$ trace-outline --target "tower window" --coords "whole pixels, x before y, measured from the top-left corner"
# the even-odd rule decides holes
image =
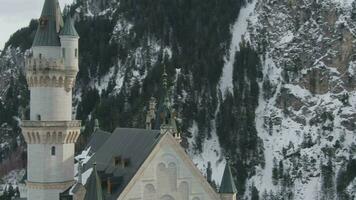
[[[78,56],[78,49],[76,47],[75,52],[75,58],[79,57]]]
[[[39,59],[42,59],[42,54],[39,54]]]
[[[52,146],[51,149],[51,155],[54,156],[55,156],[56,152],[56,150],[55,146]]]
[[[65,58],[65,48],[62,48],[62,57]]]
[[[37,120],[40,121],[41,121],[41,115],[37,115]]]

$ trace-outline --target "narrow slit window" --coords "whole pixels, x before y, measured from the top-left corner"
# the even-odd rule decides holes
[[[78,56],[78,49],[76,47],[75,52],[75,58],[79,57]]]
[[[56,155],[56,150],[55,146],[52,146],[51,149],[51,155],[54,156]]]

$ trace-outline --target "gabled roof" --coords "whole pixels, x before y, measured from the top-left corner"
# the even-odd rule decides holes
[[[71,19],[70,14],[67,15],[64,25],[64,28],[61,30],[60,35],[63,36],[70,36],[79,37],[79,36],[74,26],[74,24],[72,18]]]
[[[37,31],[35,37],[33,44],[33,46],[60,46],[60,42],[58,33],[63,26],[63,20],[58,0],[45,0]]]
[[[114,188],[112,195],[106,197],[105,199],[116,199],[127,185],[160,140],[162,136],[158,130],[135,129],[131,128],[117,128],[110,136],[109,138],[100,138],[102,137],[106,137],[105,134],[96,134],[95,137],[99,143],[105,140],[105,142],[101,145],[93,144],[96,142],[93,140],[91,145],[98,147],[91,159],[84,165],[84,171],[85,171],[91,168],[95,161],[99,175],[102,179],[106,177],[110,177],[119,180],[119,184]],[[115,166],[114,161],[115,156],[124,159],[128,159],[129,163],[127,167]],[[92,195],[88,195],[84,200],[94,200]],[[87,191],[91,189],[89,187],[91,177],[86,184]]]
[[[229,164],[227,163],[225,168],[219,192],[222,193],[233,194],[237,193],[237,191],[233,178]]]
[[[90,148],[90,152],[92,153],[97,152],[97,151],[106,141],[111,135],[111,133],[104,131],[98,128],[94,132],[91,136],[89,141],[86,147],[86,149]]]

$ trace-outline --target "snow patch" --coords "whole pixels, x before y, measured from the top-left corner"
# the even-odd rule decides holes
[[[248,32],[247,30],[248,26],[249,18],[254,11],[257,1],[258,0],[254,0],[250,3],[247,3],[246,7],[245,7],[241,9],[238,17],[237,20],[233,26],[232,31],[232,41],[230,46],[230,50],[227,56],[225,56],[224,61],[225,59],[225,64],[223,68],[222,76],[220,80],[220,91],[225,94],[225,91],[233,92],[233,67],[235,60],[235,53],[240,50],[240,46],[239,46],[244,36],[244,40],[248,40]]]

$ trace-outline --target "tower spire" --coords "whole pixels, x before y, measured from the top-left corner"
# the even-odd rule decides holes
[[[229,159],[227,159],[227,160],[223,176],[220,187],[219,192],[222,198],[222,200],[236,200],[237,189],[236,188],[231,171]]]
[[[63,26],[63,20],[58,0],[45,0],[44,6],[43,7],[41,16],[39,20],[39,24],[35,37],[33,44],[33,46],[60,46],[60,41],[59,36],[58,34]]]
[[[161,128],[161,133],[164,134],[168,133],[172,134],[179,144],[181,141],[181,135],[177,128],[176,121],[176,114],[173,110],[171,106],[169,97],[168,80],[168,75],[166,69],[166,65],[163,65],[162,83],[163,95],[163,109],[160,114],[161,120],[161,125],[160,130]]]

